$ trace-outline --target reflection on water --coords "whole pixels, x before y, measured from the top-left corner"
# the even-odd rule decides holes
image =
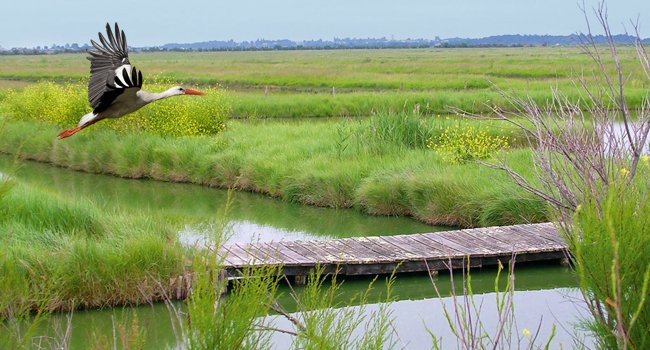
[[[576,289],[574,276],[569,269],[551,265],[521,265],[517,268],[516,276],[515,311],[518,329],[512,331],[515,337],[521,335],[524,327],[532,332],[540,327],[540,339],[547,340],[555,324],[557,334],[550,348],[571,348],[574,337],[573,324],[588,315],[581,307],[580,294]],[[442,337],[443,349],[456,348],[456,339],[447,324],[444,314],[443,305],[449,310],[453,310],[453,299],[449,297],[438,298],[427,275],[420,274],[407,274],[398,276],[392,289],[396,300],[390,306],[399,348],[416,349],[431,348],[432,340],[427,330],[431,331],[438,337]],[[114,327],[129,325],[129,321],[137,317],[139,327],[145,330],[146,349],[177,348],[178,341],[172,328],[170,312],[163,303],[134,308],[87,311],[78,311],[72,317],[72,327],[71,348],[85,348],[94,340],[102,337],[111,338]],[[496,270],[491,268],[472,271],[472,285],[477,305],[481,305],[480,319],[491,332],[497,323],[497,314],[495,307],[494,281]],[[364,291],[371,280],[367,278],[345,280],[339,300],[346,303],[357,293]],[[448,296],[451,288],[451,277],[442,272],[434,281],[442,296]],[[281,286],[280,291],[282,295],[279,301],[287,310],[295,315],[296,307],[289,295],[291,291],[287,286]],[[280,333],[273,333],[274,349],[288,349],[293,337]],[[64,325],[66,315],[55,315],[43,330],[43,334],[53,334],[54,324]],[[292,329],[291,323],[278,315],[270,315],[276,327],[286,330]],[[379,300],[384,290],[380,279],[368,300]],[[364,312],[369,315],[378,308],[380,304],[368,304]],[[461,290],[460,284],[462,277],[459,273],[454,273],[455,289]],[[184,312],[184,303],[176,302],[173,306]],[[529,344],[523,336],[522,348]],[[501,288],[506,283],[502,278]]]
[[[555,289],[540,291],[519,291],[514,295],[516,327],[505,338],[511,340],[511,346],[504,348],[519,349],[527,348],[532,338],[523,335],[523,329],[528,329],[533,335],[538,332],[535,344],[542,346],[553,336],[550,349],[571,348],[576,337],[584,338],[585,334],[579,335],[573,334],[571,322],[587,316],[586,310],[578,309],[572,301],[582,297],[576,289]],[[435,335],[442,349],[452,349],[463,348],[451,329],[444,315],[445,310],[454,311],[454,299],[448,298],[432,298],[420,300],[400,300],[390,304],[390,311],[394,320],[393,325],[396,334],[394,338],[398,349],[429,349],[433,347],[433,340],[429,332]],[[498,323],[495,292],[475,296],[474,301],[481,309],[479,321],[473,318],[473,322],[482,322],[485,332],[491,336],[497,334]],[[274,349],[287,349],[291,347],[292,336],[281,333],[273,335]],[[273,316],[274,327],[294,330],[291,323],[285,317]],[[370,315],[379,309],[378,303],[365,306],[364,313]],[[555,325],[555,335],[553,330]]]
[[[625,124],[621,122],[619,123],[615,123],[614,126],[614,130],[615,136],[618,142],[622,144],[629,144],[627,140],[627,134],[625,128]],[[646,143],[642,145],[642,153],[646,154],[650,152],[650,139],[645,141],[647,142]],[[634,133],[635,128],[631,128],[631,132]]]
[[[302,231],[293,231],[277,227],[267,226],[244,220],[230,220],[227,230],[228,233],[225,238],[227,243],[245,243],[258,242],[281,241],[291,241],[308,239],[313,240],[321,240],[338,238],[337,236],[326,234],[314,236],[306,234]],[[199,225],[186,225],[178,234],[179,239],[185,246],[202,247],[209,245],[211,235],[214,229],[211,225],[201,224]]]

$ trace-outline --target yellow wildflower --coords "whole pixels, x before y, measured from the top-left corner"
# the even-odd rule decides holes
[[[531,334],[529,330],[525,328],[523,330],[523,335],[527,337],[530,337]]]
[[[620,172],[621,176],[625,177],[631,172],[625,168],[621,168]]]
[[[650,161],[650,157],[647,155],[643,155],[641,158],[642,161],[646,163],[648,163]]]

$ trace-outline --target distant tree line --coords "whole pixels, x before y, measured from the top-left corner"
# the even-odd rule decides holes
[[[171,43],[158,46],[136,48],[132,48],[133,51],[151,52],[166,51],[180,52],[185,51],[260,51],[273,50],[319,50],[342,49],[372,49],[395,48],[429,48],[433,47],[450,48],[491,47],[506,47],[576,45],[584,39],[578,34],[561,36],[543,35],[516,35],[501,35],[475,39],[461,38],[440,39],[438,36],[433,39],[389,39],[384,37],[380,38],[335,38],[331,40],[322,40],[294,41],[286,39],[272,40],[260,39],[253,41],[237,42],[233,40],[223,41],[212,41],[189,43]],[[31,55],[84,52],[91,47],[86,44],[82,46],[75,44],[55,45],[48,47],[20,48],[4,49],[0,46],[0,55]],[[617,44],[634,44],[635,37],[624,34],[612,36]],[[594,42],[605,44],[607,39],[603,36],[594,36]],[[643,43],[650,43],[650,39],[644,39]]]

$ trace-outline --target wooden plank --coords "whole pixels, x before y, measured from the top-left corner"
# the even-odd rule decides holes
[[[497,255],[506,254],[510,253],[510,249],[503,246],[503,243],[497,240],[493,236],[488,234],[482,230],[461,230],[457,231],[454,231],[454,234],[449,234],[448,237],[459,238],[463,239],[465,241],[471,241],[478,246],[482,247],[485,255]]]
[[[546,240],[537,236],[535,232],[531,231],[527,232],[523,235],[509,228],[505,229],[500,227],[491,227],[483,229],[485,230],[487,235],[502,243],[504,248],[510,248],[514,254],[524,251],[530,251],[531,246],[535,249],[546,250],[547,248],[551,248],[555,249],[557,247],[548,247],[549,242]]]
[[[537,227],[537,235],[547,240],[566,247],[566,243],[560,232],[551,224],[543,224]]]
[[[367,257],[376,262],[381,261],[390,261],[390,257],[386,253],[385,249],[382,247],[378,247],[370,241],[365,237],[359,237],[354,239],[354,241],[350,241],[344,242],[348,245],[352,244],[356,245],[357,249],[363,250],[363,254]]]
[[[387,245],[387,248],[393,250],[402,257],[402,260],[421,260],[423,255],[416,251],[418,244],[415,240],[410,240],[407,242],[400,242],[397,240],[392,240],[385,237],[378,236],[376,237],[371,237],[371,239],[383,245]]]
[[[551,242],[543,238],[538,236],[535,228],[527,225],[518,225],[510,228],[513,233],[512,237],[517,237],[520,241],[525,243],[529,245],[529,249],[526,251],[542,251],[555,250],[559,248],[557,243]]]
[[[332,240],[324,241],[323,245],[329,248],[330,253],[337,252],[335,253],[343,258],[337,263],[344,264],[356,264],[365,262],[374,262],[373,258],[368,254],[361,254],[357,251],[349,247],[343,242],[341,242],[341,239]]]
[[[259,249],[264,250],[274,251],[276,253],[276,257],[280,259],[284,262],[283,265],[297,265],[304,261],[304,258],[292,252],[288,251],[278,242],[262,242],[256,245]]]
[[[424,244],[417,240],[415,235],[404,235],[400,236],[390,236],[380,237],[382,240],[387,242],[404,250],[408,250],[409,254],[413,254],[412,260],[422,260],[427,258],[436,257],[443,255],[445,255],[440,251],[432,248]]]
[[[311,264],[314,260],[309,258],[303,255],[296,252],[288,247],[285,243],[286,242],[279,242],[278,247],[281,253],[291,259],[294,263],[294,264],[299,265]]]
[[[424,234],[423,237],[431,241],[441,244],[442,246],[450,248],[462,253],[462,255],[480,254],[480,251],[475,251],[462,244],[459,243],[452,240],[447,239],[448,232],[444,232],[439,234]]]
[[[218,255],[221,257],[225,256],[224,262],[223,260],[224,265],[231,266],[242,266],[246,264],[246,261],[243,260],[237,256],[233,254],[229,254],[225,249],[221,250],[221,251],[223,255]]]
[[[391,244],[384,242],[380,240],[376,237],[362,237],[354,239],[368,248],[367,249],[375,252],[379,256],[374,261],[381,262],[387,262],[394,261],[398,262],[403,260],[408,259],[404,252],[397,249]]]
[[[500,241],[506,249],[510,249],[512,253],[517,253],[529,251],[531,247],[529,240],[524,237],[522,237],[520,233],[510,228],[506,229],[503,229],[496,227],[492,228],[489,228],[489,235],[495,239]]]
[[[434,256],[438,255],[445,258],[463,256],[464,254],[463,252],[443,245],[437,242],[435,242],[426,238],[425,234],[419,234],[415,235],[411,235],[410,239],[428,247],[433,250]]]
[[[226,248],[230,253],[235,255],[237,256],[243,261],[247,264],[251,263],[255,258],[249,253],[245,251],[239,246],[235,244],[228,244]]]
[[[266,249],[263,245],[258,243],[258,244],[237,245],[243,250],[247,252],[253,256],[255,260],[253,262],[254,265],[264,265],[269,264],[273,265],[282,264],[284,262],[282,257],[277,250],[273,249]]]
[[[316,256],[315,261],[316,264],[336,264],[341,262],[345,262],[345,257],[346,256],[339,254],[326,244],[323,244],[324,241],[301,241],[300,246],[309,251],[314,252]]]
[[[224,245],[219,249],[222,250],[223,250],[224,254],[231,257],[235,260],[245,261],[246,260],[242,257],[236,254],[236,252],[233,252],[228,249],[229,247],[229,245]]]
[[[491,249],[488,245],[481,241],[479,241],[475,238],[471,236],[463,235],[459,233],[453,233],[455,234],[450,234],[440,237],[457,244],[466,248],[466,255],[470,256],[469,255],[477,257],[492,256],[497,255],[504,252],[502,249]]]
[[[303,241],[292,241],[288,242],[282,242],[285,248],[294,252],[297,254],[302,256],[312,264],[314,265],[320,261],[323,263],[330,263],[333,261],[322,261],[323,258],[321,254],[313,249],[303,246]]]

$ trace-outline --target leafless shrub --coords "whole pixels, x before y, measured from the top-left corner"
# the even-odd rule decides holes
[[[528,180],[512,169],[502,157],[499,162],[485,165],[505,171],[524,189],[548,202],[556,211],[560,223],[570,222],[569,217],[585,198],[600,198],[610,182],[623,177],[630,181],[634,178],[650,129],[650,102],[645,97],[639,109],[630,111],[625,95],[626,81],[629,77],[624,74],[618,50],[609,26],[606,6],[602,2],[594,11],[598,23],[607,39],[607,45],[596,44],[589,21],[588,11],[582,8],[587,24],[588,32],[582,35],[581,49],[595,61],[596,67],[590,74],[583,74],[574,80],[574,85],[580,92],[579,99],[570,99],[557,89],[553,90],[552,99],[544,105],[537,104],[531,97],[519,97],[496,88],[510,105],[506,108],[490,105],[491,115],[481,115],[456,111],[472,118],[502,120],[513,124],[524,130],[532,149],[538,182]],[[640,38],[638,22],[631,22],[637,37],[634,47],[646,78],[650,83],[650,58]]]

